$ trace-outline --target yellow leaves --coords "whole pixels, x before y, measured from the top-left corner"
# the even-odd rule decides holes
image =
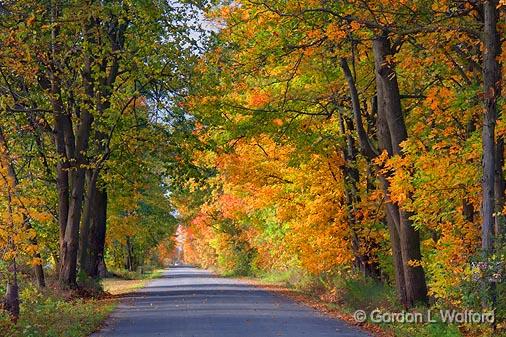
[[[33,26],[34,23],[36,19],[35,15],[31,14],[33,15],[30,15],[28,19],[26,21],[27,26]]]
[[[496,130],[496,136],[499,137],[506,135],[506,120],[503,118],[502,118],[497,121]]]
[[[43,262],[41,258],[32,258],[30,261],[30,265],[33,267],[40,265],[42,265]]]
[[[224,6],[222,6],[219,11],[221,18],[226,19],[230,16],[231,12],[231,7],[226,5]]]
[[[202,206],[197,216],[191,221],[189,233],[190,238],[188,245],[193,259],[206,254],[202,259],[209,261],[216,258],[223,268],[233,268],[234,260],[230,254],[235,239],[230,236],[221,234],[217,228],[223,223],[241,224],[241,231],[235,235],[257,249],[259,256],[258,263],[266,267],[289,258],[298,259],[306,271],[317,274],[321,272],[331,270],[337,266],[347,266],[353,258],[350,240],[348,210],[344,193],[344,181],[342,167],[344,163],[342,154],[333,152],[326,154],[313,153],[302,163],[294,164],[290,162],[295,149],[290,146],[277,144],[269,136],[264,135],[251,139],[242,139],[234,144],[234,153],[219,155],[219,186],[211,201]],[[356,216],[366,230],[363,235],[368,237],[371,242],[384,240],[385,234],[374,229],[378,217],[382,217],[380,209],[383,202],[381,190],[371,193],[371,198],[364,197]],[[258,218],[258,213],[262,214],[268,210],[273,210],[269,221],[285,228],[286,232],[282,238],[272,237],[261,229],[266,226],[264,218]],[[360,181],[360,193],[367,193],[368,186],[367,181]],[[365,245],[359,249],[369,253],[370,248]],[[365,165],[359,169],[367,170]]]
[[[326,30],[326,34],[330,41],[339,42],[345,38],[347,34],[347,32],[340,27],[339,26],[339,25],[335,23],[332,23],[327,26]]]
[[[380,167],[384,166],[389,157],[389,155],[387,151],[385,150],[381,152],[381,154],[374,158],[373,161],[374,164]]]
[[[455,92],[444,86],[440,87],[435,86],[428,90],[427,95],[425,99],[425,105],[435,112],[441,113],[455,98]]]

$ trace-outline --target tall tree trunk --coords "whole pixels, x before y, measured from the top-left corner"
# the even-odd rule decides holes
[[[354,228],[355,223],[358,221],[355,215],[355,206],[360,200],[357,185],[359,182],[359,171],[350,164],[355,162],[357,157],[357,152],[354,140],[350,132],[354,129],[357,133],[359,141],[359,146],[361,151],[370,162],[376,155],[363,126],[360,108],[358,93],[351,71],[345,58],[340,58],[340,64],[348,84],[352,106],[353,118],[353,122],[348,118],[343,117],[341,112],[339,116],[340,120],[340,130],[343,135],[346,135],[346,150],[344,153],[346,164],[344,172],[346,184],[350,186],[346,190],[347,201],[350,214],[350,227],[352,231],[352,245],[354,252],[356,261],[355,263],[361,272],[366,276],[379,279],[380,275],[379,265],[376,261],[376,257],[369,254],[360,254],[360,248],[361,240],[367,239],[359,236]]]
[[[351,234],[352,252],[355,259],[354,264],[357,270],[366,276],[378,279],[380,275],[379,271],[379,267],[374,256],[361,252],[361,245],[366,243],[357,231],[356,227],[358,220],[356,216],[356,205],[360,200],[357,186],[360,177],[358,169],[352,166],[356,159],[357,153],[355,144],[352,136],[349,131],[353,130],[353,124],[350,119],[345,117],[339,111],[339,126],[341,134],[345,135],[346,145],[343,155],[345,162],[342,168],[344,179],[344,187],[348,218],[348,226]]]
[[[377,94],[382,96],[384,115],[387,124],[390,137],[390,141],[393,155],[402,155],[400,144],[407,139],[407,132],[401,107],[400,97],[396,74],[392,65],[388,63],[387,59],[392,53],[389,42],[387,37],[382,36],[375,39],[373,43],[373,51],[375,59],[376,79],[378,87],[382,87]],[[403,210],[398,208],[399,230],[400,245],[404,272],[404,278],[406,290],[406,306],[411,307],[419,302],[424,303],[428,303],[427,290],[423,268],[419,263],[421,259],[420,240],[419,233],[412,225],[410,219],[410,214]]]
[[[80,242],[80,262],[81,268],[89,277],[96,278],[99,276],[99,267],[106,268],[103,259],[105,244],[106,223],[107,201],[107,192],[105,187],[99,187],[97,181],[98,170],[96,169],[89,172],[87,193],[81,229]]]
[[[81,222],[80,234],[79,249],[79,262],[81,270],[85,272],[88,276],[89,275],[88,271],[90,270],[89,261],[89,253],[90,255],[89,247],[90,233],[91,219],[95,211],[94,207],[96,186],[96,175],[92,169],[86,171],[86,192],[84,198],[84,204],[82,217]]]
[[[126,240],[126,247],[127,251],[126,262],[125,266],[127,270],[132,271],[133,271],[133,250],[130,237],[127,237]]]
[[[347,61],[344,57],[340,59],[340,64],[347,82],[350,93],[350,96],[352,104],[352,108],[354,119],[354,127],[357,132],[361,151],[367,158],[372,159],[377,155],[376,152],[371,144],[368,136],[363,125],[362,119],[359,99],[358,92],[356,87],[355,80],[353,77]]]
[[[494,236],[498,244],[502,244],[503,243],[501,239],[504,231],[504,227],[506,222],[505,217],[503,211],[505,204],[505,192],[504,163],[504,139],[502,136],[497,139],[496,149],[495,172],[495,183],[494,190],[495,206],[494,229]]]
[[[63,244],[68,217],[69,201],[69,162],[67,158],[67,153],[65,149],[65,140],[64,133],[65,128],[64,124],[66,123],[65,119],[61,114],[63,113],[55,109],[54,128],[56,149],[59,157],[57,165],[57,179],[58,201],[58,219],[60,239],[60,250]],[[57,104],[53,104],[53,109],[58,108]]]
[[[76,279],[77,273],[77,257],[79,245],[79,231],[82,209],[85,180],[85,169],[83,166],[85,163],[84,153],[88,147],[88,142],[92,120],[91,114],[87,111],[81,111],[81,116],[79,128],[76,140],[74,163],[71,178],[72,185],[68,216],[64,239],[61,251],[61,259],[59,280],[62,287],[77,287]]]
[[[381,173],[380,179],[385,197],[385,209],[387,224],[389,232],[392,251],[396,290],[401,304],[407,307],[407,297],[404,273],[404,265],[401,250],[399,230],[399,216],[398,207],[390,201],[389,194],[389,183],[385,174]],[[378,145],[380,152],[386,151],[390,156],[392,153],[392,148],[390,135],[386,119],[385,102],[383,92],[383,86],[381,82],[377,80],[377,97],[376,101],[377,115],[377,131]]]
[[[499,58],[501,51],[499,34],[497,30],[497,25],[499,18],[499,14],[497,10],[498,0],[488,0],[483,3],[483,81],[484,115],[482,133],[482,148],[483,152],[482,163],[483,172],[482,183],[482,205],[481,209],[482,223],[482,255],[486,262],[494,252],[494,227],[498,227],[503,217],[493,218],[496,210],[503,211],[501,206],[504,202],[504,185],[502,173],[504,144],[502,139],[495,143],[495,127],[498,116],[497,98],[501,96],[501,66],[499,62]],[[495,295],[494,286],[486,278],[483,282],[484,291],[483,306],[493,305]]]
[[[89,275],[93,277],[103,277],[106,270],[104,255],[106,231],[107,207],[107,203],[108,199],[106,187],[102,186],[97,188],[95,194],[95,211],[91,226],[90,237],[90,266]]]
[[[496,100],[499,93],[498,83],[500,80],[499,68],[496,58],[499,54],[498,46],[497,21],[497,13],[496,9],[497,1],[485,1],[483,7],[484,15],[483,50],[484,110],[484,116],[482,132],[482,146],[483,152],[482,165],[483,169],[482,188],[483,195],[482,200],[481,214],[482,218],[482,249],[485,257],[489,256],[493,251],[494,218],[495,202],[495,165],[496,158],[495,129],[497,114],[497,109]]]

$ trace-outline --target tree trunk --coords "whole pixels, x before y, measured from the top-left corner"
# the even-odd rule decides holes
[[[491,255],[494,250],[494,237],[499,238],[497,234],[501,233],[505,221],[502,212],[504,205],[504,194],[505,184],[503,172],[504,160],[504,138],[500,136],[494,144],[495,125],[500,113],[497,107],[497,100],[501,95],[501,70],[502,66],[499,60],[501,52],[501,42],[497,27],[500,14],[497,10],[498,0],[484,1],[483,9],[484,13],[483,50],[483,75],[484,107],[484,117],[482,133],[483,151],[483,178],[482,185],[483,191],[482,214],[482,248],[484,257]]]
[[[79,248],[79,262],[81,270],[85,272],[88,276],[89,275],[88,271],[90,270],[89,261],[89,253],[90,255],[89,247],[91,219],[93,217],[95,196],[94,196],[96,189],[96,175],[93,170],[86,170],[86,192],[84,198],[84,202],[83,213],[81,221],[80,235]]]
[[[64,239],[61,251],[61,259],[59,280],[62,287],[77,287],[76,279],[77,273],[77,257],[79,245],[79,231],[85,183],[84,153],[87,149],[90,130],[92,122],[92,117],[90,113],[86,111],[81,111],[81,117],[78,134],[77,133],[74,161],[75,163],[72,168],[71,180],[72,184],[68,216]]]
[[[482,247],[484,258],[492,254],[493,250],[494,219],[495,201],[495,165],[496,156],[495,139],[495,127],[497,115],[497,111],[496,100],[499,93],[498,88],[498,83],[500,80],[499,68],[496,58],[499,54],[498,46],[497,21],[497,13],[496,9],[497,1],[485,1],[483,7],[484,12],[483,53],[484,107],[484,116],[482,132],[482,147],[483,151],[482,166],[483,170],[482,189],[483,194],[481,211],[482,221]]]
[[[404,273],[404,265],[401,252],[399,229],[399,216],[398,207],[389,200],[389,183],[386,176],[384,174],[380,174],[380,179],[385,197],[385,209],[387,224],[389,232],[392,252],[395,278],[395,283],[398,296],[400,303],[407,308],[407,297]],[[385,109],[381,83],[377,83],[377,122],[378,144],[380,152],[386,151],[391,156],[392,150],[391,141],[385,115]]]
[[[344,180],[344,185],[349,227],[351,237],[352,251],[355,259],[354,264],[357,270],[366,276],[378,279],[380,275],[379,271],[379,267],[374,256],[360,253],[360,247],[364,239],[358,234],[356,228],[357,221],[355,205],[360,201],[357,185],[360,177],[358,169],[352,166],[356,159],[357,153],[355,144],[352,136],[349,131],[353,130],[353,124],[349,118],[347,119],[339,112],[339,126],[341,134],[345,135],[346,143],[346,148],[343,152],[345,163],[342,169]]]
[[[376,78],[378,90],[378,99],[382,100],[383,119],[385,118],[388,129],[388,134],[382,134],[383,138],[389,135],[391,145],[392,155],[402,155],[401,150],[401,143],[407,139],[407,132],[401,107],[400,97],[396,74],[392,65],[388,64],[387,58],[392,54],[387,36],[374,39],[373,46],[373,51],[375,60]],[[410,214],[398,208],[399,232],[400,244],[404,273],[404,279],[406,291],[406,307],[413,307],[417,302],[428,303],[427,290],[423,268],[419,264],[421,257],[419,232],[413,227],[410,219]],[[395,222],[396,213],[395,211],[390,214]],[[417,263],[414,265],[410,264],[413,262]]]
[[[498,116],[497,98],[501,96],[501,67],[499,59],[501,53],[500,38],[497,29],[497,24],[499,20],[499,14],[497,10],[498,0],[490,0],[483,3],[483,91],[484,115],[482,133],[482,148],[483,152],[482,163],[483,172],[482,183],[482,205],[481,209],[482,223],[482,255],[485,263],[495,251],[494,233],[501,225],[504,216],[498,216],[494,219],[495,210],[501,212],[504,202],[504,179],[502,170],[504,158],[504,143],[502,138],[495,142],[495,127]],[[495,305],[495,285],[489,282],[487,275],[482,284],[484,295],[481,303],[486,307]]]
[[[357,152],[354,140],[350,132],[354,129],[357,133],[361,151],[370,162],[376,155],[363,126],[358,93],[355,82],[347,62],[346,58],[340,58],[340,64],[349,87],[354,122],[349,118],[344,118],[340,112],[340,129],[342,134],[346,136],[347,150],[343,152],[346,163],[344,170],[345,181],[349,188],[346,188],[346,195],[350,216],[350,228],[352,231],[352,246],[355,257],[355,264],[360,271],[365,275],[377,279],[380,277],[379,265],[374,261],[375,257],[368,254],[359,254],[361,241],[367,238],[360,238],[353,226],[357,221],[355,214],[355,206],[359,201],[357,184],[359,183],[359,171],[348,164],[356,161]]]
[[[504,137],[497,138],[496,150],[495,171],[495,184],[494,189],[495,201],[494,236],[498,242],[498,244],[502,244],[501,240],[504,229],[505,223],[506,223],[505,218],[503,211],[505,204],[505,190],[504,167]]]
[[[344,75],[347,81],[351,100],[352,104],[352,108],[354,119],[354,127],[357,132],[361,151],[367,158],[372,159],[377,155],[372,146],[363,125],[361,114],[359,98],[358,93],[355,82],[346,60],[347,59],[341,58],[340,63]]]
[[[98,171],[90,172],[88,182],[88,189],[82,223],[81,232],[81,238],[80,261],[81,269],[90,277],[95,278],[99,277],[99,268],[105,268],[105,263],[103,259],[105,244],[106,223],[107,197],[106,187],[97,187],[97,179]]]
[[[396,283],[396,288],[398,295],[399,301],[403,306],[407,307],[407,293],[404,276],[404,264],[402,258],[399,233],[395,224],[395,219],[394,221],[393,216],[397,216],[398,213],[393,213],[389,207],[386,211],[386,216],[389,233],[390,237],[393,260],[394,272]],[[382,178],[382,183],[388,191],[388,184],[386,184],[385,178]]]
[[[97,188],[95,194],[95,212],[92,221],[90,241],[90,264],[91,268],[88,274],[93,277],[102,277],[106,269],[104,257],[106,230],[107,208],[107,200],[108,200],[106,187],[104,185],[103,187]]]
[[[17,279],[17,271],[16,260],[14,259],[11,267],[13,271],[12,281],[8,280],[4,301],[4,308],[11,316],[15,323],[19,317],[20,309],[19,293],[19,289]]]
[[[132,246],[131,242],[130,237],[127,237],[126,242],[126,247],[127,251],[126,262],[125,266],[127,270],[132,271],[133,271],[133,257]]]
[[[55,133],[55,141],[57,153],[59,157],[57,165],[57,179],[58,201],[58,219],[60,238],[60,249],[62,247],[65,235],[66,224],[68,220],[69,198],[69,163],[67,157],[65,148],[64,127],[65,122],[59,112],[55,112],[55,123],[54,127]]]

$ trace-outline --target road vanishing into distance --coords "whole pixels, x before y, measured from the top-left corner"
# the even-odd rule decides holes
[[[312,309],[291,300],[247,284],[237,279],[221,278],[207,271],[190,267],[172,267],[164,272],[161,278],[152,281],[144,288],[124,299],[112,314],[102,330],[92,335],[92,337],[153,337],[157,336],[178,337],[276,337],[280,336],[293,337],[365,337],[370,335],[342,321],[329,318]]]

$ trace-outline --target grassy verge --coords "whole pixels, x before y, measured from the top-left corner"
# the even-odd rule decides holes
[[[41,292],[34,288],[24,288],[21,293],[21,304],[20,317],[16,324],[13,324],[8,316],[5,312],[0,313],[0,330],[3,336],[10,337],[85,337],[95,331],[115,307],[115,301],[112,299],[91,299],[74,298],[72,294],[68,293],[63,293],[51,288],[49,288]]]
[[[133,272],[117,271],[114,272],[114,277],[107,278],[102,280],[101,284],[104,291],[112,295],[120,295],[132,292],[140,288],[144,287],[149,280],[160,277],[162,272],[161,270],[155,270],[150,272],[142,274]]]
[[[102,280],[101,284],[105,293],[93,298],[81,298],[75,293],[58,291],[55,286],[49,286],[41,292],[28,283],[21,288],[21,308],[20,317],[15,325],[5,312],[0,311],[0,336],[5,337],[85,337],[97,330],[115,307],[121,295],[132,292],[144,286],[149,280],[160,276],[161,271],[154,271],[144,274],[127,273],[117,272],[115,277]]]

